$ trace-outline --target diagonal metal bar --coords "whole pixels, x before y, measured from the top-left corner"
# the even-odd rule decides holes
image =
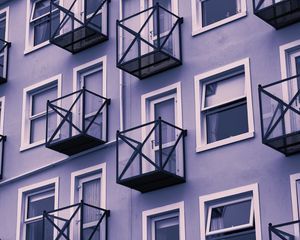
[[[171,157],[179,142],[183,136],[183,130],[178,137],[176,141],[172,147],[172,148],[167,158],[162,167],[163,170],[166,166]]]
[[[45,216],[47,219],[51,224],[59,233],[59,235],[54,239],[57,240],[60,238],[57,238],[63,235],[66,239],[66,240],[70,240],[68,236],[65,235],[63,231],[65,231],[61,229],[53,222],[55,221],[51,221],[53,220],[49,218],[48,214],[45,215]]]
[[[94,122],[95,120],[102,111],[105,106],[107,105],[107,101],[105,101],[101,106],[100,108],[93,117],[91,121],[87,127],[85,128],[87,129],[83,129],[84,132],[88,132],[89,129]]]
[[[164,48],[163,47],[169,39],[169,38],[172,34],[175,29],[179,23],[181,19],[177,19],[177,20],[173,25],[170,31],[166,37],[165,38],[165,39],[161,45],[160,48]]]
[[[272,232],[281,239],[284,240],[289,240],[283,236],[282,233],[284,231],[279,231],[279,230],[273,227],[271,227],[271,232]]]
[[[98,7],[91,17],[87,20],[85,24],[86,24],[86,25],[90,23],[95,16],[96,16],[99,11],[104,5],[105,4],[107,3],[108,5],[108,1],[106,0],[104,0],[100,5],[99,7],[98,5]]]
[[[96,232],[102,221],[106,215],[106,211],[101,217],[95,226],[88,240],[92,240],[93,237]]]
[[[272,126],[277,113],[279,110],[280,108],[281,110],[280,106],[283,107],[281,106],[283,105],[279,105],[279,102],[273,114],[272,118],[266,131],[266,133],[267,135],[269,131]]]

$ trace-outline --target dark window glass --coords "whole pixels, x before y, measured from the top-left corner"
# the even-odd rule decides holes
[[[158,221],[156,221],[155,224],[155,240],[179,240],[179,221],[178,217],[174,217],[172,218],[165,219]]]
[[[28,205],[27,218],[30,218],[38,216],[43,215],[43,211],[50,211],[54,209],[54,197],[51,193],[51,191],[38,195],[34,195],[29,197],[28,200]],[[43,196],[43,194],[46,194],[49,196]]]
[[[202,25],[205,26],[209,25],[216,22],[234,15],[238,13],[238,6],[237,1],[239,0],[205,0],[201,2],[202,6]]]
[[[223,107],[218,109],[218,111],[214,110],[213,112],[206,114],[207,128],[207,143],[211,143],[220,140],[248,132],[248,123],[247,110],[247,106],[246,102],[238,104],[232,104],[232,106]]]
[[[50,223],[46,221],[45,224],[45,238],[43,238],[43,221],[41,220],[35,222],[26,224],[26,240],[53,240],[53,228]]]

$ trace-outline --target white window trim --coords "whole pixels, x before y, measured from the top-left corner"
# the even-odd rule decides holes
[[[195,105],[196,111],[195,109],[196,117],[196,152],[200,152],[204,151],[229,144],[247,139],[254,137],[254,122],[253,113],[252,96],[251,87],[250,64],[250,58],[246,58],[235,62],[213,70],[194,76],[195,90]],[[201,123],[203,123],[203,117],[201,117],[201,102],[202,98],[200,96],[200,86],[203,81],[207,80],[207,78],[212,77],[235,68],[241,67],[242,66],[244,67],[246,99],[247,105],[248,127],[248,132],[211,143],[204,143],[203,138],[206,134],[204,133],[205,129],[202,128]]]
[[[8,41],[9,41],[9,19],[10,21],[9,14],[9,7],[7,7],[5,8],[0,10],[0,15],[4,13],[6,14],[6,19],[5,34],[5,39],[3,40]]]
[[[207,220],[208,218],[206,229],[206,236],[212,235],[229,232],[232,231],[239,230],[253,226],[253,215],[254,217],[253,210],[253,198],[251,197],[244,197],[246,198],[241,198],[236,200],[230,201],[225,201],[227,202],[211,205],[210,205],[208,209],[208,213]],[[211,231],[210,229],[211,223],[211,219],[212,209],[217,207],[230,205],[231,204],[243,202],[248,200],[251,200],[251,206],[250,211],[249,222],[246,224],[244,224],[232,227],[219,229],[220,230],[215,230]]]
[[[178,124],[178,126],[176,127],[182,128],[183,125],[182,120],[182,103],[181,86],[181,82],[178,82],[173,84],[156,90],[142,95],[141,98],[141,122],[142,124],[147,123],[147,108],[146,110],[147,101],[152,98],[156,96],[167,94],[168,92],[175,91],[177,96],[177,108],[178,112],[177,113],[177,117],[176,121]]]
[[[106,97],[107,95],[107,55],[104,56],[83,64],[73,68],[73,92],[74,92],[80,89],[80,87],[78,84],[78,76],[80,73],[80,72],[84,71],[89,68],[94,67],[92,66],[102,65],[103,79],[102,78],[103,84],[103,95],[101,96]],[[76,96],[75,97],[76,99]]]
[[[4,135],[4,123],[5,107],[5,96],[1,97],[0,98],[1,110],[0,108],[1,113],[0,126],[0,134],[3,135]]]
[[[300,212],[299,205],[299,201],[297,191],[297,181],[300,181],[300,173],[298,173],[290,175],[290,181],[291,195],[292,207],[293,221],[295,221],[299,220],[299,210]],[[294,224],[294,231],[295,237],[297,240],[300,236],[299,230],[299,225],[295,224]]]
[[[28,108],[32,107],[27,105],[28,101],[28,94],[36,89],[41,88],[46,85],[57,82],[57,98],[61,97],[62,95],[62,74],[58,74],[60,75],[57,75],[47,79],[40,82],[27,87],[23,89],[23,98],[22,115],[22,119],[21,138],[21,142],[20,151],[22,151],[35,147],[45,144],[45,139],[43,139],[37,142],[31,143],[29,143],[30,135],[30,131],[29,133],[30,127],[27,125],[29,124],[29,120],[27,118],[27,114]]]
[[[103,164],[100,164],[83,169],[76,171],[71,173],[71,178],[70,199],[70,205],[76,204],[75,203],[76,182],[77,179],[85,176],[86,175],[91,176],[89,175],[97,174],[101,173],[101,208],[106,209],[106,200],[107,190],[106,185],[107,181],[106,176],[106,163],[101,163]],[[73,235],[73,239],[75,234],[74,227],[72,223],[70,226],[70,231]],[[74,211],[71,207],[70,212],[70,217]]]
[[[205,240],[206,238],[206,208],[205,203],[208,202],[224,198],[233,196],[244,193],[251,192],[253,193],[252,199],[254,212],[255,226],[256,240],[260,240],[262,239],[261,228],[260,209],[259,202],[259,188],[257,183],[256,183],[248,185],[223,191],[202,196],[199,197],[199,202],[200,224],[200,238],[201,240]]]
[[[180,235],[179,239],[181,240],[185,240],[185,224],[184,205],[184,201],[180,202],[164,206],[148,210],[142,212],[142,240],[150,240],[152,239],[148,239],[147,235],[148,231],[148,224],[149,218],[153,216],[162,214],[177,210],[179,211],[179,231]]]
[[[18,197],[17,214],[16,235],[16,240],[24,240],[25,238],[23,222],[24,213],[24,209],[26,209],[23,203],[24,203],[24,197],[29,193],[40,188],[46,187],[52,185],[54,185],[55,190],[55,194],[54,209],[58,209],[59,193],[59,177],[55,177],[57,178],[54,178],[37,183],[27,186],[18,189]]]
[[[50,45],[50,41],[48,40],[39,44],[35,46],[33,44],[33,35],[31,25],[31,16],[33,5],[34,5],[36,1],[32,0],[26,0],[27,4],[26,5],[26,19],[25,24],[26,22],[25,41],[25,46],[24,55],[26,55],[37,50],[49,45]],[[60,5],[63,6],[63,1],[65,0],[59,0]]]
[[[171,5],[172,3],[172,11],[175,15],[179,15],[179,13],[178,0],[170,0],[172,1]],[[145,9],[149,8],[148,5],[149,1],[152,1],[150,0],[140,0],[140,11],[144,11]],[[144,17],[143,19],[145,19]],[[142,23],[143,25],[143,22]]]
[[[201,7],[202,7],[200,3],[201,0],[191,0],[192,14],[192,36],[195,36],[202,33],[213,29],[228,23],[235,21],[239,19],[247,16],[247,7],[246,0],[240,0],[241,2],[241,12],[239,13],[219,21],[209,25],[203,27],[202,24],[202,12]]]

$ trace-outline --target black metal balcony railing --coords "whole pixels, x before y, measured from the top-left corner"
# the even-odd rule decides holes
[[[75,0],[68,6],[62,6],[62,1],[55,2],[55,0],[51,0],[50,10],[51,14],[50,20],[50,42],[64,49],[73,53],[77,53],[98,44],[108,40],[108,25],[109,13],[108,8],[110,0],[100,0],[94,1],[84,0],[82,5],[81,0]],[[56,18],[57,14],[61,17],[57,27]],[[78,7],[82,6],[83,11],[79,13]]]
[[[261,119],[262,142],[272,148],[283,153],[283,154],[288,155],[294,154],[300,152],[300,89],[299,91],[300,83],[300,75],[298,75],[263,86],[259,86],[260,115]]]
[[[7,82],[8,68],[8,67],[9,49],[11,45],[11,43],[6,41],[2,39],[0,39],[0,84],[3,83]]]
[[[136,14],[117,22],[117,67],[141,79],[145,78],[160,72],[164,71],[182,64],[181,41],[181,25],[183,22],[183,17],[182,19],[158,4]]]
[[[3,172],[4,156],[4,147],[6,139],[6,136],[0,135],[0,181],[3,177]]]
[[[110,211],[105,209],[101,208],[82,202],[76,204],[48,212],[44,212],[43,217],[43,227],[42,240],[47,240],[51,239],[62,240],[107,240],[107,232],[108,218],[110,215]]]
[[[295,240],[300,238],[300,220],[295,220],[297,221],[293,221],[275,225],[273,225],[270,223],[268,228],[269,232],[269,240]]]
[[[300,4],[299,0],[283,0],[279,1],[275,0],[253,0],[254,12],[254,14],[266,22],[274,27],[274,28],[279,29],[300,21]]]
[[[54,100],[47,102],[46,133],[46,147],[68,155],[72,155],[97,146],[106,143],[108,138],[108,107],[110,103],[110,99],[101,96],[84,88],[75,92]]]
[[[142,192],[146,192],[165,187],[185,182],[185,158],[184,154],[185,148],[184,143],[184,139],[187,134],[187,131],[177,127],[159,118],[160,119],[121,132],[117,131],[117,144],[116,148],[117,168],[117,183]]]

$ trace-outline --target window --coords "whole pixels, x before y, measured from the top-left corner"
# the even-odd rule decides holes
[[[182,117],[181,94],[181,83],[176,83],[171,85],[154,91],[146,94],[142,95],[142,111],[141,109],[142,117],[142,124],[148,123],[158,119],[160,117],[165,121],[171,124],[171,125],[163,124],[161,125],[162,129],[161,133],[162,137],[162,149],[163,154],[167,156],[175,144],[176,140],[178,137],[180,131],[171,126],[174,125],[180,128],[182,127]],[[182,155],[183,149],[179,144],[171,158],[169,160],[167,165],[165,169],[175,174],[179,175],[183,175],[183,159]],[[155,159],[155,161],[158,165],[159,159],[159,148],[160,144],[159,137],[159,128],[155,128],[154,134],[151,135],[149,143],[151,145],[148,149],[151,151],[148,155],[152,156],[151,159]],[[142,139],[146,139],[145,138],[151,129],[142,129]],[[153,166],[151,165],[144,164],[144,171],[152,170]],[[150,125],[149,127],[151,128],[154,126]]]
[[[143,240],[185,240],[184,213],[184,202],[179,202],[181,203],[177,203],[149,210],[143,212]]]
[[[197,130],[197,150],[200,151],[223,145],[245,139],[254,136],[254,132],[250,81],[249,64],[249,60],[246,59],[209,72],[199,75],[195,77],[196,114]]]
[[[35,85],[25,88],[23,94],[23,116],[22,135],[21,150],[31,147],[43,144],[45,142],[46,126],[47,100],[53,100],[61,96],[61,75],[59,75],[41,82]],[[55,129],[57,125],[58,120],[56,116],[53,111],[49,111],[48,125],[48,129]]]
[[[95,166],[94,166],[74,172],[72,173],[71,180],[71,189],[72,193],[71,198],[71,204],[77,203],[83,200],[84,203],[89,204],[96,207],[106,208],[106,164],[100,164]],[[83,217],[84,221],[83,228],[83,233],[84,239],[88,238],[93,230],[97,227],[97,234],[101,240],[106,235],[104,229],[99,229],[96,225],[100,218],[99,211],[97,209],[85,206],[83,210]],[[72,231],[75,236],[80,234],[79,224],[73,227],[77,230]]]
[[[0,10],[0,40],[5,40],[0,42],[0,77],[5,78],[6,78],[7,74],[7,65],[8,57],[6,53],[7,53],[7,48],[5,48],[5,47],[7,43],[5,41],[8,41],[8,17],[9,11],[7,7],[6,9],[2,10]]]
[[[218,0],[192,0],[193,31],[193,35],[206,31],[224,24],[233,21],[242,17],[246,16],[246,0],[225,0],[225,2]]]
[[[200,221],[201,239],[208,239],[210,240],[219,239],[223,237],[229,240],[239,239],[256,240],[261,239],[260,231],[258,197],[258,189],[256,184],[217,193],[200,197]]]
[[[38,0],[34,1],[30,0],[27,0],[28,2],[27,6],[28,10],[27,12],[29,20],[28,22],[27,41],[26,46],[28,51],[37,47],[43,46],[49,43],[50,33],[53,33],[57,28],[59,24],[59,12],[57,8],[53,8],[52,11],[53,15],[52,16],[54,20],[51,26],[51,32],[50,29],[50,0]]]
[[[54,178],[43,182],[24,187],[19,189],[18,194],[18,214],[17,235],[16,239],[21,240],[39,240],[43,239],[43,211],[52,211],[58,207],[58,178]],[[47,224],[45,226],[45,240],[53,240],[54,228]]]

